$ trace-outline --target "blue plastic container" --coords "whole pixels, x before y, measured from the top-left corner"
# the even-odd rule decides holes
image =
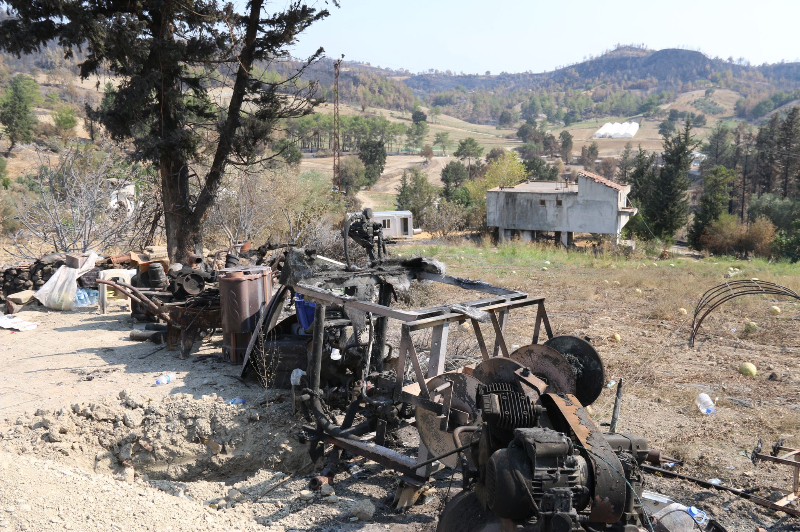
[[[308,330],[311,326],[314,320],[315,307],[315,303],[311,302],[307,302],[302,298],[304,296],[297,294],[294,301],[299,324],[303,329]]]

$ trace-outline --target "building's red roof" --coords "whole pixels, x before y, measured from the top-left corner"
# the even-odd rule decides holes
[[[620,191],[624,189],[625,185],[619,184],[593,173],[585,171],[579,171],[578,176],[582,175],[598,183]]]

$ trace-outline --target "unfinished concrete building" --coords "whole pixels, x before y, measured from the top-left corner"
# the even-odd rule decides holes
[[[572,245],[573,233],[578,232],[614,235],[616,242],[623,227],[637,211],[629,202],[628,197],[631,187],[613,182],[598,175],[585,171],[578,174],[577,183],[549,181],[530,181],[511,187],[499,187],[487,191],[487,223],[489,227],[496,227],[501,241],[517,237],[526,242],[534,241],[537,232],[554,232],[556,240],[567,246]]]

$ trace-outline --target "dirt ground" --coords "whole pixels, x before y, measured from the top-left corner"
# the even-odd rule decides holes
[[[270,390],[268,404],[258,383],[238,379],[239,368],[219,361],[219,335],[183,361],[173,353],[127,339],[132,326],[127,313],[119,309],[102,316],[93,308],[63,313],[35,307],[19,316],[40,324],[33,332],[0,332],[0,530],[237,530],[244,531],[433,530],[441,500],[458,492],[461,477],[446,470],[438,473],[426,498],[408,513],[396,516],[388,506],[398,480],[395,474],[361,458],[349,460],[337,479],[334,497],[317,494],[302,498],[312,471],[306,448],[294,435],[304,418],[293,414],[285,391]],[[607,381],[625,379],[626,389],[619,430],[645,436],[653,447],[687,462],[679,471],[702,478],[712,478],[775,500],[791,484],[789,469],[773,464],[752,465],[747,455],[761,437],[767,450],[781,437],[790,448],[800,446],[799,305],[783,300],[778,317],[768,313],[775,301],[762,297],[728,304],[707,320],[693,349],[687,346],[689,324],[677,307],[691,308],[703,289],[724,279],[724,265],[701,268],[682,260],[675,267],[599,262],[591,267],[560,262],[556,254],[548,262],[508,257],[489,247],[465,257],[463,247],[396,248],[395,253],[425,252],[448,262],[450,272],[544,295],[555,334],[588,335],[604,359]],[[672,496],[683,504],[699,506],[733,532],[753,532],[757,526],[775,532],[800,529],[798,521],[728,495],[683,482],[646,475],[647,488]],[[467,329],[455,328],[450,334],[448,370],[479,357]],[[513,312],[507,325],[509,345],[529,343],[535,310],[528,308]],[[421,287],[407,304],[424,305],[474,298],[452,287]],[[609,419],[613,388],[607,388],[591,408],[598,423]],[[717,415],[703,417],[693,400],[703,390],[717,401]],[[760,369],[756,378],[742,377],[736,369],[746,360]],[[397,443],[398,449],[412,455],[416,438],[406,433]],[[370,521],[352,519],[364,505],[376,509]],[[800,277],[777,275],[772,279],[797,289]],[[176,382],[157,387],[155,379],[166,372],[175,372]],[[748,319],[758,323],[757,332],[744,334],[741,326]],[[227,404],[233,397],[246,399],[243,405]]]
[[[426,162],[425,158],[413,155],[387,156],[385,169],[379,181],[369,189],[358,192],[357,197],[364,208],[368,207],[377,210],[395,210],[397,191],[399,187],[403,172],[412,168],[417,168],[427,174],[429,182],[436,187],[442,187],[441,174],[442,169],[451,161],[456,159],[448,156],[438,156],[433,158],[430,163]],[[333,157],[325,157],[315,158],[305,157],[301,164],[301,171],[316,170],[332,176]]]

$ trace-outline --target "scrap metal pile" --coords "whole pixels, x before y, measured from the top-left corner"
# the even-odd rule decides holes
[[[553,336],[542,298],[476,281],[447,275],[443,264],[427,258],[398,259],[385,256],[378,227],[373,227],[367,212],[345,227],[367,251],[371,264],[360,268],[318,256],[311,250],[289,248],[279,266],[281,287],[259,318],[259,334],[244,366],[261,371],[270,366],[277,375],[295,369],[292,384],[301,386],[299,399],[310,422],[300,436],[309,443],[312,458],[325,460],[321,473],[311,482],[313,488],[333,482],[343,451],[365,457],[398,472],[402,481],[393,501],[400,511],[414,504],[432,473],[444,466],[462,471],[462,491],[445,506],[437,529],[443,532],[505,530],[547,531],[598,530],[679,530],[646,514],[641,501],[643,462],[661,463],[659,454],[637,435],[603,433],[584,409],[599,397],[605,379],[602,361],[590,342],[574,336]],[[398,294],[409,289],[413,281],[442,283],[485,294],[481,299],[412,310],[391,307]],[[464,322],[470,323],[483,360],[454,371],[445,371],[449,328]],[[537,307],[530,344],[510,352],[503,333],[511,311],[530,306]],[[391,434],[402,426],[415,426],[421,443],[415,459],[390,447]],[[418,354],[411,333],[431,329],[427,365]],[[387,342],[390,320],[400,322],[399,348],[394,351]],[[278,321],[286,299],[293,295],[297,313]],[[487,345],[480,324],[491,324],[495,334],[494,345]],[[542,327],[548,340],[538,343]],[[297,370],[305,368],[307,375],[300,380]]]
[[[422,257],[404,259],[388,256],[380,224],[373,221],[369,209],[350,217],[344,225],[344,263],[318,255],[314,250],[289,246],[267,266],[231,267],[216,272],[193,267],[151,271],[148,290],[115,283],[144,309],[169,323],[169,337],[184,356],[198,336],[223,327],[225,359],[242,362],[242,377],[254,372],[267,386],[291,389],[309,422],[298,435],[322,470],[311,482],[312,489],[334,481],[344,453],[363,456],[399,473],[401,480],[393,501],[398,511],[409,509],[424,491],[432,474],[445,467],[461,471],[462,490],[443,507],[437,530],[447,532],[504,530],[569,532],[574,531],[676,532],[706,526],[705,530],[723,530],[715,521],[696,521],[684,506],[643,494],[643,473],[664,460],[641,436],[603,432],[585,409],[599,397],[605,382],[602,359],[589,341],[575,336],[553,336],[543,297],[446,274],[443,263]],[[418,309],[403,309],[391,305],[416,282],[445,284],[481,294],[481,298]],[[470,324],[481,361],[446,372],[450,327]],[[510,351],[504,332],[512,311],[536,306],[529,344]],[[396,450],[399,429],[411,426],[420,436],[415,458]],[[365,249],[368,264],[354,265],[350,239]],[[430,341],[422,357],[412,335],[428,330]],[[493,342],[488,344],[481,325],[493,331]]]

